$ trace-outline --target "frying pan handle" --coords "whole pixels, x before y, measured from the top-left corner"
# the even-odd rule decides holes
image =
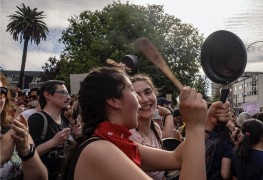
[[[229,89],[221,89],[221,93],[220,100],[221,101],[224,103],[226,102],[226,98],[227,98],[230,91]]]

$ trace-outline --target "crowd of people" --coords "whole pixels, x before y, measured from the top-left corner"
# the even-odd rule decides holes
[[[66,179],[151,179],[159,180],[168,179],[204,179],[215,180],[219,179],[256,180],[263,180],[263,113],[260,112],[252,116],[247,116],[247,113],[236,114],[228,102],[223,103],[219,101],[210,104],[203,99],[202,95],[192,88],[185,86],[181,91],[179,97],[179,105],[175,110],[172,106],[172,101],[162,97],[158,97],[158,90],[151,79],[150,75],[144,74],[127,75],[123,69],[114,67],[99,67],[90,71],[81,83],[78,95],[74,96],[70,95],[63,81],[51,80],[44,83],[40,88],[24,89],[12,89],[4,75],[0,75],[1,97],[0,101],[1,119],[1,158],[0,179],[47,179],[51,180]],[[177,144],[171,149],[167,146],[167,140]],[[171,172],[177,172],[175,176],[170,178]]]

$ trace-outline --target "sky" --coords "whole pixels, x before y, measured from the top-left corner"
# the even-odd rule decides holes
[[[217,30],[228,30],[238,35],[247,49],[248,61],[245,71],[263,72],[263,0],[176,0],[129,0],[129,3],[140,5],[155,4],[164,6],[165,13],[172,15],[182,20],[182,22],[191,24],[198,29],[201,34],[205,37]],[[20,70],[23,48],[23,44],[13,40],[11,35],[6,31],[6,27],[9,22],[8,15],[14,14],[17,9],[16,6],[20,6],[22,3],[33,8],[38,8],[38,11],[43,11],[46,16],[44,20],[49,28],[49,32],[46,41],[41,41],[38,46],[29,44],[27,56],[27,60],[25,70],[30,71],[41,71],[42,67],[49,57],[59,57],[60,52],[63,51],[63,44],[58,42],[62,31],[67,28],[69,24],[68,19],[75,15],[79,15],[82,11],[89,10],[93,11],[103,9],[107,4],[114,2],[111,0],[0,0],[0,8],[1,20],[0,24],[1,30],[0,43],[0,66],[5,70]],[[119,1],[124,3],[127,1],[121,0]]]

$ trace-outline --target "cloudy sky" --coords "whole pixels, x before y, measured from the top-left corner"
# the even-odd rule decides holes
[[[248,63],[245,71],[258,71],[263,72],[263,10],[263,0],[178,0],[129,0],[130,3],[142,5],[153,4],[164,5],[164,12],[181,19],[183,22],[192,24],[195,27],[206,37],[213,32],[219,30],[223,29],[231,31],[237,34],[248,48]],[[68,27],[68,20],[71,16],[78,15],[83,11],[88,10],[101,10],[103,7],[112,2],[112,0],[0,0],[1,12],[1,20],[0,24],[1,28],[0,44],[0,66],[6,70],[20,70],[23,46],[23,44],[13,40],[11,35],[6,32],[6,27],[10,19],[6,16],[13,14],[17,10],[16,5],[20,6],[22,3],[33,8],[37,7],[39,11],[43,11],[46,16],[45,21],[50,31],[46,41],[42,41],[37,47],[35,44],[29,46],[26,65],[26,70],[33,71],[43,70],[41,68],[50,56],[58,56],[63,49],[63,44],[58,43],[58,40],[61,36],[61,31]],[[120,0],[122,3],[127,1]]]

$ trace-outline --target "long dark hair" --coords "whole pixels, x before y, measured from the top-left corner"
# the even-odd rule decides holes
[[[250,158],[252,150],[254,145],[258,144],[260,141],[260,139],[263,135],[263,124],[260,120],[254,119],[248,119],[250,120],[246,120],[242,125],[241,130],[243,134],[243,138],[241,142],[239,143],[236,151],[235,152],[238,157],[242,159],[247,160]]]
[[[117,68],[107,67],[100,67],[102,68],[97,68],[90,71],[81,83],[79,93],[78,99],[80,108],[80,112],[83,124],[84,123],[82,131],[82,135],[78,138],[77,137],[76,143],[69,148],[67,154],[67,158],[65,159],[62,171],[62,179],[66,179],[68,169],[73,153],[77,147],[92,136],[95,130],[100,123],[108,120],[107,117],[108,115],[106,109],[106,100],[112,98],[122,98],[122,91],[125,86],[125,76],[124,72]]]

